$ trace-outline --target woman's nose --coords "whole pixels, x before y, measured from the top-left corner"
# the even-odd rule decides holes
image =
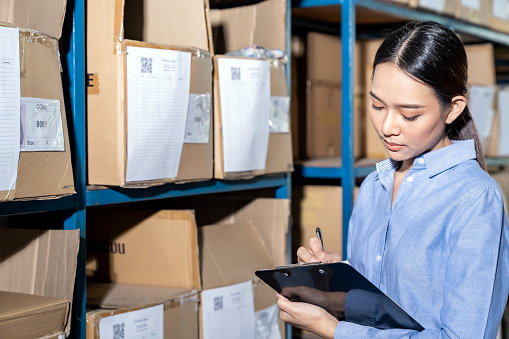
[[[385,117],[383,122],[382,129],[382,134],[383,132],[384,136],[399,135],[400,133],[400,128],[399,123],[397,118],[397,114],[394,113],[389,111]]]

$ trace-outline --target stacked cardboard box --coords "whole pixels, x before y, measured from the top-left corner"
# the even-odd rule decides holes
[[[438,13],[443,14],[450,16],[454,16],[456,13],[456,9],[459,3],[455,0],[410,0],[409,3],[410,7],[420,8],[433,11]]]
[[[214,82],[214,164],[214,177],[221,179],[231,179],[248,178],[263,174],[280,173],[293,171],[291,138],[288,115],[289,107],[288,90],[286,82],[284,58],[273,57],[271,64],[262,59],[223,56],[226,53],[237,52],[249,47],[258,46],[268,50],[286,51],[286,0],[268,0],[256,4],[225,9],[210,10],[210,20],[212,28],[210,43],[215,52],[214,63],[215,67]],[[283,122],[280,127],[270,130],[267,122],[272,119],[270,115],[271,107],[275,108],[280,107],[276,116]],[[259,92],[257,97],[253,96],[254,88]]]
[[[178,211],[163,210],[159,211],[105,210],[105,211],[88,211],[87,244],[87,303],[91,309],[87,314],[87,338],[102,338],[105,334],[121,330],[115,325],[122,324],[126,333],[157,336],[167,338],[198,338],[198,292],[201,288],[199,268],[197,230],[193,211],[186,210]]]
[[[203,1],[150,1],[126,2],[111,0],[90,0],[87,6],[87,70],[89,79],[87,100],[88,146],[88,183],[92,185],[148,186],[166,183],[205,180],[212,178],[212,121],[211,110],[212,80],[212,61],[208,45],[206,12]],[[189,93],[189,101],[184,100]],[[172,119],[170,123],[163,122]]]
[[[19,31],[19,49],[20,71],[20,76],[21,99],[21,116],[22,138],[15,189],[0,192],[0,201],[16,199],[47,199],[72,194],[74,190],[71,156],[62,87],[59,43],[66,6],[66,0],[26,1],[12,1],[4,1],[0,6],[0,21],[15,26]]]
[[[14,229],[0,229],[0,277],[0,292],[0,338],[36,338],[48,336],[56,337],[62,334],[69,335],[71,322],[71,314],[79,241],[79,230],[70,231],[54,230],[47,231]]]

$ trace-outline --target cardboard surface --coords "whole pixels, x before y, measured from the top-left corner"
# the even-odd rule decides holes
[[[274,266],[273,261],[267,249],[262,242],[254,225],[246,223],[247,224],[219,224],[203,226],[199,228],[201,260],[200,266],[202,275],[203,289],[208,289],[226,286],[238,283],[255,278],[254,272],[258,269],[260,269]]]
[[[466,45],[465,50],[467,54],[468,64],[468,78],[469,84],[473,85],[492,86],[496,85],[495,61],[493,44],[489,43],[482,43],[484,44]]]
[[[490,15],[491,5],[490,1],[474,1],[456,0],[456,17],[463,20],[484,26],[488,26],[490,19]]]
[[[280,49],[286,51],[286,9],[287,5],[285,0],[266,0],[253,5],[243,6],[219,10],[219,9],[210,10],[210,23],[212,31],[212,44],[211,49],[216,55],[239,50],[252,45],[257,45],[269,49]]]
[[[171,211],[167,210],[157,211],[113,210],[100,211],[91,209],[87,213],[87,276],[90,281],[110,282],[114,283],[192,289],[199,290],[201,286],[199,270],[196,222],[193,211]]]
[[[68,335],[70,327],[71,307],[73,296],[79,242],[79,230],[68,231],[58,230],[50,230],[46,231],[15,229],[0,229],[0,277],[0,291],[5,291],[30,294],[65,300],[69,304],[65,319],[61,327]]]
[[[208,49],[208,29],[203,1],[197,0],[183,2],[175,1],[148,0],[141,2],[128,2],[124,19],[124,1],[90,0],[87,7],[87,70],[89,79],[87,100],[88,108],[87,116],[88,132],[88,184],[144,187],[173,182],[183,182],[205,180],[212,178],[213,164],[213,143],[211,126],[208,144],[184,144],[177,177],[131,183],[126,183],[125,176],[127,161],[127,107],[126,56],[125,51],[127,46],[179,50],[192,52],[190,93],[212,95],[212,61]],[[123,29],[124,20],[126,24],[125,31],[132,37],[146,39],[146,41],[124,40]],[[212,127],[212,112],[210,124]]]
[[[438,13],[443,14],[450,16],[454,16],[457,12],[456,8],[458,4],[456,0],[437,0],[433,1],[427,0],[428,1],[418,0],[410,0],[409,3],[410,6],[415,8],[416,7]]]
[[[489,13],[489,28],[498,31],[505,33],[509,33],[509,2],[506,0],[490,0]],[[506,11],[499,12],[501,7]],[[496,7],[497,1],[500,5],[500,7]]]
[[[214,58],[214,159],[214,178],[219,179],[246,179],[265,174],[285,173],[293,171],[292,142],[292,138],[290,133],[269,133],[269,137],[267,157],[264,170],[257,170],[241,172],[224,172],[223,153],[222,122],[221,111],[221,94],[219,88],[219,77],[217,64],[220,58],[234,58],[225,56],[216,55]],[[288,91],[284,69],[283,67],[277,67],[271,64],[270,70],[271,74],[271,96],[288,96]]]
[[[71,153],[63,94],[58,47],[58,41],[47,37],[32,35],[28,32],[20,32],[21,67],[21,97],[27,97],[51,99],[60,101],[62,123],[65,148],[65,152],[20,152],[18,175],[14,199],[26,199],[31,198],[44,199],[72,194],[75,192],[71,160]]]
[[[5,338],[34,338],[61,332],[66,321],[68,310],[70,305],[68,300],[46,297],[35,295],[0,291],[0,329],[0,337]]]
[[[6,22],[22,28],[30,28],[48,35],[55,38],[60,38],[66,9],[66,0],[4,0],[0,2],[0,22]]]
[[[87,284],[87,301],[89,298],[89,292],[94,300],[102,300],[111,309],[101,308],[87,311],[86,318],[86,339],[99,339],[100,321],[104,318],[144,309],[157,305],[163,305],[164,337],[173,339],[188,338],[192,339],[199,337],[198,323],[198,305],[199,299],[197,290],[185,290],[116,284]],[[104,299],[101,299],[101,295],[105,295]],[[124,306],[131,304],[136,306]]]

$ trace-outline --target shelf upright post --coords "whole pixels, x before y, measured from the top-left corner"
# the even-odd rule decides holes
[[[341,13],[342,64],[342,165],[343,213],[343,259],[346,259],[348,227],[353,205],[353,191],[355,183],[354,162],[353,128],[354,122],[354,50],[356,34],[355,19],[355,0],[342,0]]]
[[[73,137],[70,144],[73,148],[72,158],[76,195],[76,208],[64,222],[64,230],[80,229],[80,236],[79,253],[78,253],[74,294],[72,320],[70,338],[86,338],[86,279],[85,275],[86,219],[86,156],[86,142],[85,83],[85,5],[84,0],[72,0],[67,3],[67,22],[65,28],[65,58],[67,81],[69,91],[66,96],[70,101],[66,107],[71,110],[72,115],[70,133]],[[72,23],[68,21],[72,18]]]

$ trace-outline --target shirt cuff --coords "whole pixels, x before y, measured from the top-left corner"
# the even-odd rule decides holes
[[[336,328],[334,338],[334,339],[357,338],[355,339],[363,338],[366,333],[369,329],[369,327],[367,327],[349,322],[345,321],[340,321]]]
[[[345,318],[346,322],[354,323],[374,327],[376,322],[375,319],[376,310],[374,308],[373,299],[371,294],[364,293],[364,291],[355,289],[348,292],[346,297],[345,304]]]

